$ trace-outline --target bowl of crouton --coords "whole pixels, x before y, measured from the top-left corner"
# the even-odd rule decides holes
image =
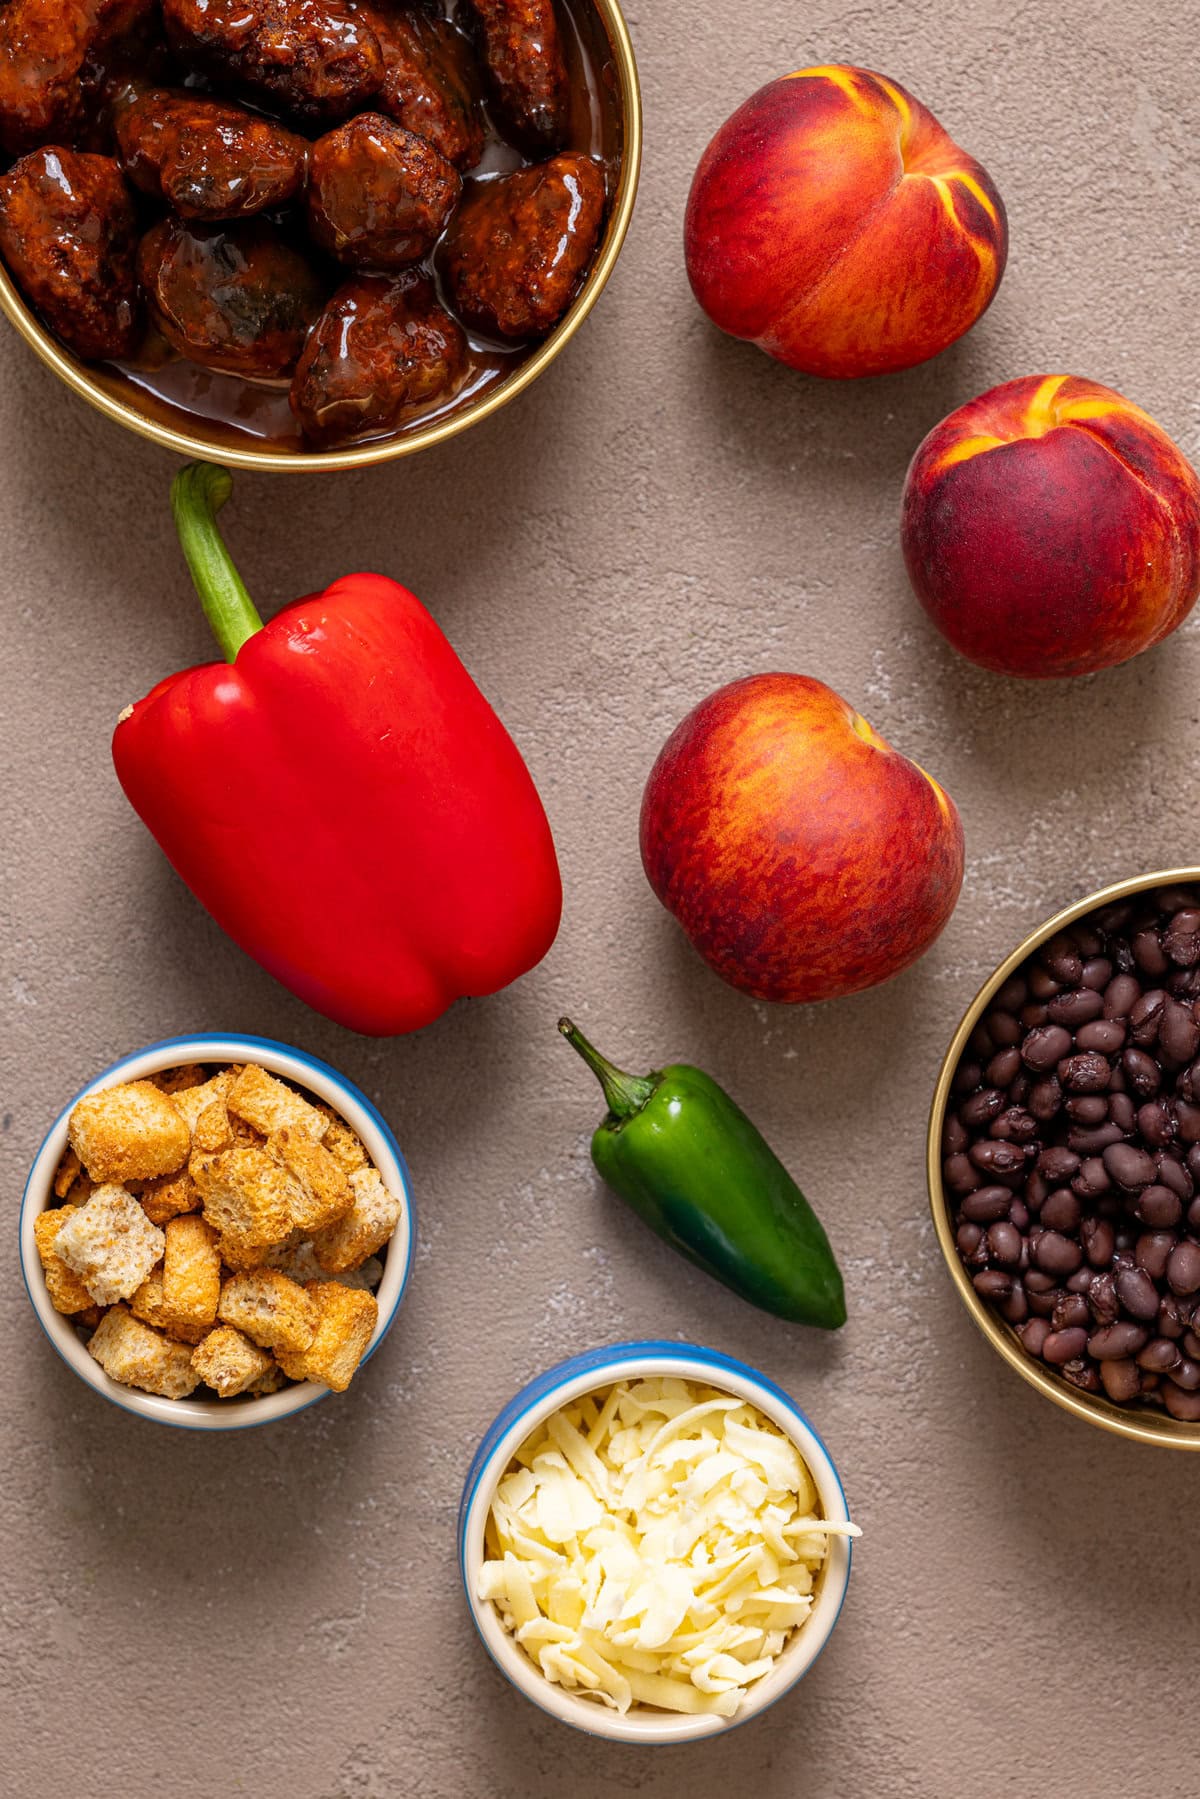
[[[160,1042],[119,1061],[85,1086],[48,1131],[26,1183],[20,1218],[21,1264],[30,1300],[52,1346],[86,1383],[121,1408],[158,1422],[202,1431],[244,1428],[291,1416],[333,1392],[343,1392],[391,1327],[407,1287],[416,1242],[408,1169],[389,1127],[365,1095],[332,1068],[287,1045],[243,1035],[196,1035]]]

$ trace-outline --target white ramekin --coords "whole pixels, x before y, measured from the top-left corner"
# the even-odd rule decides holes
[[[357,1134],[387,1187],[402,1200],[401,1219],[387,1248],[383,1277],[377,1293],[379,1320],[363,1359],[373,1354],[393,1323],[409,1280],[416,1238],[410,1182],[402,1154],[383,1117],[359,1089],[329,1066],[281,1042],[236,1034],[179,1036],[154,1044],[115,1063],[89,1083],[61,1113],[43,1140],[26,1183],[20,1214],[20,1259],[26,1287],[38,1320],[54,1348],[84,1382],[120,1408],[161,1424],[206,1431],[248,1428],[290,1417],[325,1397],[331,1389],[314,1383],[297,1384],[253,1400],[167,1399],[115,1383],[89,1353],[69,1319],[51,1306],[34,1234],[35,1217],[60,1203],[53,1194],[53,1178],[66,1146],[69,1111],[85,1095],[189,1062],[210,1063],[253,1062],[296,1083],[330,1104]]]
[[[812,1614],[790,1639],[770,1672],[748,1688],[745,1699],[734,1717],[677,1715],[635,1705],[624,1715],[548,1681],[504,1627],[493,1604],[476,1596],[484,1556],[485,1526],[493,1495],[516,1450],[547,1416],[586,1393],[618,1381],[670,1376],[716,1387],[748,1401],[790,1437],[810,1471],[825,1519],[846,1522],[849,1516],[839,1474],[820,1436],[792,1399],[759,1371],[716,1351],[684,1343],[641,1341],[619,1344],[571,1358],[534,1380],[503,1409],[485,1435],[468,1472],[459,1513],[459,1567],[474,1623],[490,1655],[506,1678],[527,1698],[551,1716],[591,1735],[646,1746],[677,1744],[727,1731],[761,1715],[804,1677],[822,1652],[837,1622],[849,1582],[852,1552],[847,1537],[831,1536]]]

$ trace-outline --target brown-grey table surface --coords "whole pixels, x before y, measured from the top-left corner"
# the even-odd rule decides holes
[[[1004,683],[958,661],[915,608],[896,546],[899,487],[916,442],[954,404],[1017,374],[1070,370],[1119,387],[1200,454],[1196,0],[894,1],[882,4],[633,0],[629,13],[645,83],[647,155],[639,209],[616,277],[580,337],[528,395],[484,426],[408,463],[348,476],[238,479],[227,524],[250,587],[267,610],[354,567],[391,572],[424,596],[521,744],[548,805],[566,881],[563,929],[545,964],[515,987],[403,1041],[368,1041],[320,1020],[231,947],[175,877],[120,795],[107,748],[116,713],[163,674],[212,653],[168,520],[170,457],[95,416],[0,330],[3,706],[2,1334],[0,1788],[15,1799],[71,1792],[176,1799],[599,1799],[603,1795],[976,1799],[1043,1794],[1132,1799],[1195,1791],[1194,1664],[1200,1603],[1196,1460],[1119,1441],[1057,1412],[1002,1367],[956,1301],[932,1237],[922,1177],[925,1115],[941,1052],[981,977],[1051,910],[1110,878],[1200,858],[1200,614],[1164,647],[1104,676],[1049,686]],[[508,1689],[473,1638],[455,1568],[455,1507],[474,1442],[516,1387],[566,1352],[647,1332],[700,1340],[761,1366],[794,1392],[828,1439],[864,1533],[841,1626],[812,1677],[763,1720],[704,1747],[639,1752],[566,1734]],[[380,1103],[406,1149],[420,1209],[420,1247],[409,1296],[390,1338],[348,1394],[265,1432],[204,1438],[157,1428],[101,1403],[56,1357],[33,1322],[14,1252],[25,1170],[52,1115],[96,1069],[150,1040],[207,1026],[267,1033],[332,1060]],[[819,675],[946,784],[964,814],[969,865],[959,910],[925,961],[884,990],[815,1009],[770,1009],[726,989],[692,954],[643,881],[635,832],[641,785],[668,729],[714,685],[774,667]],[[1006,197],[1014,247],[997,303],[965,342],[908,375],[844,386],[810,382],[713,333],[691,302],[681,261],[681,219],[692,166],[721,118],[771,75],[834,59],[880,68],[912,88],[986,166]],[[835,1340],[769,1320],[680,1262],[600,1187],[587,1157],[598,1092],[553,1029],[566,1008],[631,1065],[677,1057],[705,1064],[746,1103],[821,1209],[848,1276],[852,1320]]]

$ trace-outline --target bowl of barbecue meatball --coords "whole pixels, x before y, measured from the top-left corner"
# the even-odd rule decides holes
[[[1136,1441],[1200,1450],[1200,868],[1143,875],[1092,894],[1052,918],[998,967],[965,1014],[944,1060],[930,1118],[928,1169],[934,1225],[954,1284],[978,1327],[1015,1372],[1074,1416]]]
[[[524,390],[575,333],[609,279],[632,213],[640,161],[640,100],[632,47],[616,0],[6,0],[0,46],[0,306],[35,351],[78,393],[111,417],[181,454],[266,470],[345,467],[411,453],[482,419]]]

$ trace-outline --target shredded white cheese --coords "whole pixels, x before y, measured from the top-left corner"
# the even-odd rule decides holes
[[[823,1520],[811,1476],[795,1446],[775,1425],[738,1398],[673,1377],[619,1384],[589,1395],[553,1414],[518,1451],[493,1500],[477,1596],[496,1605],[503,1623],[548,1680],[625,1713],[634,1703],[678,1712],[735,1715],[749,1685],[767,1674],[788,1639],[807,1619],[830,1535],[858,1536],[857,1526]]]

